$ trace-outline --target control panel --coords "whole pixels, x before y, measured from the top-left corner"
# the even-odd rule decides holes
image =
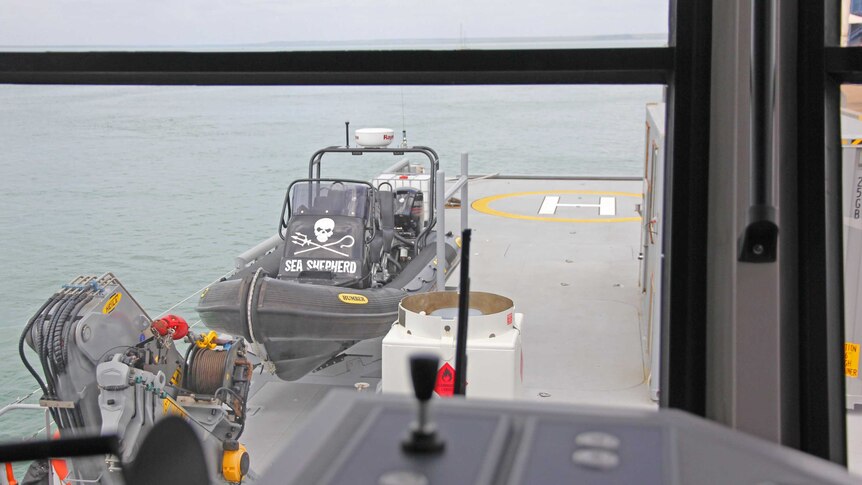
[[[444,485],[453,484],[698,484],[830,484],[861,483],[835,464],[743,434],[676,410],[621,410],[552,405],[524,401],[504,402],[460,399],[430,399],[437,364],[436,357],[417,357],[410,360],[416,398],[333,391],[322,401],[304,427],[289,442],[259,480],[263,483],[296,484]]]

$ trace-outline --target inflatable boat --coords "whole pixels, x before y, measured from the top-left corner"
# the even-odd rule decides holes
[[[388,148],[382,143],[366,141],[366,145],[357,147],[331,147],[317,151],[310,160],[308,178],[294,181],[288,188],[284,199],[277,235],[245,254],[241,267],[234,274],[211,286],[203,293],[197,307],[202,321],[209,328],[246,338],[269,370],[285,380],[299,379],[358,341],[383,336],[397,319],[398,306],[402,297],[438,289],[437,271],[449,274],[460,259],[460,240],[451,233],[443,234],[435,216],[435,183],[440,161],[435,151],[427,147],[408,147]],[[370,182],[320,177],[323,156],[331,153],[414,155],[423,155],[428,162],[419,166],[406,158]],[[392,140],[391,131],[381,130],[371,134]],[[444,238],[443,254],[438,254],[437,238]],[[363,141],[358,130],[356,140]]]

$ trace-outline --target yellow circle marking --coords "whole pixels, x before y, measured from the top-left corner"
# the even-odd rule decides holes
[[[575,218],[561,218],[518,214],[497,210],[490,207],[491,203],[501,199],[534,195],[560,195],[569,194],[592,195],[609,195],[613,196],[642,198],[642,194],[638,193],[606,191],[576,190],[559,190],[555,191],[541,191],[521,192],[502,194],[487,197],[474,201],[471,206],[475,210],[482,213],[503,217],[515,219],[553,222],[598,223],[635,222],[641,221],[642,217],[598,218],[593,219]]]

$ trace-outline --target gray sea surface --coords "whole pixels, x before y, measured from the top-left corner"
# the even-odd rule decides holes
[[[306,176],[309,156],[320,147],[345,144],[344,122],[350,120],[351,128],[374,127],[407,128],[409,143],[436,148],[448,175],[458,173],[460,152],[470,153],[471,173],[637,176],[643,175],[645,104],[663,100],[660,86],[254,87],[4,86],[0,86],[0,261],[3,272],[0,281],[0,406],[37,388],[18,358],[17,343],[25,322],[57,288],[77,275],[113,272],[153,317],[187,297],[192,297],[173,311],[194,323],[197,291],[232,269],[233,257],[276,231],[285,189],[292,179]],[[398,159],[346,156],[325,161],[323,175],[367,179]],[[37,431],[44,423],[40,413],[0,416],[0,439],[17,439]]]

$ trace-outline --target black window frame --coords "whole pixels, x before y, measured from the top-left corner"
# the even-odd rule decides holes
[[[660,404],[704,416],[706,407],[706,265],[710,113],[710,60],[712,29],[712,0],[669,0],[669,47],[641,48],[531,50],[290,52],[44,52],[0,52],[0,84],[175,85],[357,85],[594,84],[657,84],[667,86],[665,211],[666,215],[662,307],[662,384]]]
[[[683,409],[702,416],[705,409],[705,343],[706,239],[709,109],[710,77],[711,19],[712,0],[669,0],[669,47],[533,50],[244,52],[0,52],[0,84],[171,85],[363,85],[578,84],[655,84],[667,86],[667,154],[666,207],[670,228],[665,247],[669,269],[663,277],[669,291],[665,291],[662,342],[665,352],[661,406]]]
[[[650,48],[511,50],[296,52],[45,52],[0,52],[0,84],[225,85],[301,85],[658,84],[667,86],[665,209],[666,213],[662,307],[662,367],[660,404],[704,416],[706,411],[707,204],[708,193],[712,11],[713,0],[669,0],[669,47]],[[804,229],[798,235],[798,367],[782,370],[798,383],[799,449],[839,463],[846,463],[843,357],[843,285],[839,103],[841,83],[862,83],[862,48],[839,48],[840,0],[807,0],[797,2],[797,84],[798,226]]]
[[[798,347],[799,441],[801,450],[843,465],[847,464],[844,358],[844,311],[842,188],[840,110],[840,88],[843,83],[862,82],[862,48],[839,48],[841,0],[798,1],[797,24],[797,166],[798,227],[803,228],[798,234]]]

